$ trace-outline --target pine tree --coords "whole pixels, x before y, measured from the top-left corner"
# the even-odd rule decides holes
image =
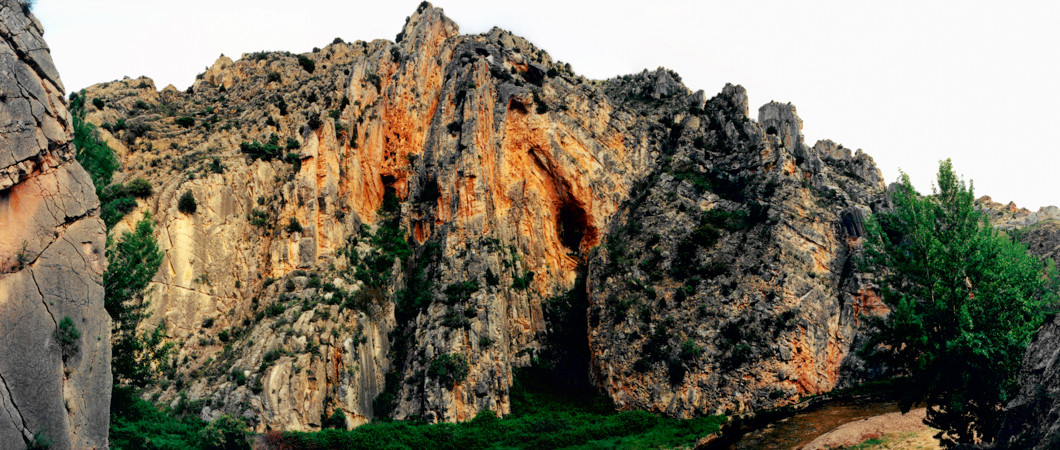
[[[957,178],[949,160],[941,162],[934,196],[920,196],[904,173],[892,195],[894,210],[874,215],[867,225],[866,262],[876,272],[884,302],[892,309],[888,316],[869,320],[874,332],[864,354],[911,378],[912,384],[901,404],[903,411],[920,402],[928,406],[926,423],[943,431],[936,436],[945,445],[992,441],[999,426],[1002,407],[1017,390],[1016,381],[1026,347],[1045,317],[1047,308],[1055,303],[1057,295],[1057,275],[1053,263],[1028,254],[1025,247],[992,228],[985,214],[974,207],[973,189]]]
[[[109,262],[107,270],[104,274],[105,298],[105,308],[111,316],[114,324],[112,332],[112,371],[116,382],[144,387],[155,378],[160,364],[166,359],[172,344],[165,342],[164,323],[150,331],[138,332],[139,325],[148,315],[146,309],[150,303],[145,299],[148,285],[160,266],[163,256],[154,237],[154,226],[150,214],[146,214],[137,224],[134,231],[124,233],[116,244],[108,246],[107,255]]]

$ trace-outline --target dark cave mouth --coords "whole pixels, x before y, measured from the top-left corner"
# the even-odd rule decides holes
[[[572,203],[564,203],[559,210],[557,217],[557,228],[560,242],[572,252],[580,254],[583,241],[587,234],[588,224],[588,217],[584,209],[577,205]]]

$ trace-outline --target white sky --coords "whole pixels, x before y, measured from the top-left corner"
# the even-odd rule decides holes
[[[1060,117],[1060,1],[901,1],[607,1],[539,0],[518,2],[443,0],[434,2],[467,33],[481,33],[496,25],[529,39],[556,59],[571,63],[577,73],[599,79],[665,65],[681,74],[686,86],[714,95],[728,82],[742,84],[749,92],[752,117],[769,99],[796,104],[808,143],[827,138],[872,154],[888,182],[897,178],[899,167],[909,173],[922,192],[929,191],[940,159],[951,157],[958,172],[975,181],[976,193],[1032,209],[1060,202],[1053,175],[1060,167]],[[37,0],[34,11],[44,25],[53,56],[68,91],[127,76],[148,75],[161,87],[171,83],[183,89],[222,53],[236,59],[241,53],[263,50],[309,51],[340,37],[346,40],[393,39],[419,2],[415,0],[276,1],[272,0]]]

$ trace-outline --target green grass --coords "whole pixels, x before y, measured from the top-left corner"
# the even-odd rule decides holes
[[[310,433],[298,432],[273,433],[265,437],[268,441],[296,448],[315,449],[350,449],[373,448],[400,449],[413,448],[468,449],[577,448],[583,449],[692,447],[699,438],[717,431],[725,420],[725,416],[709,416],[686,420],[671,419],[642,411],[616,413],[605,397],[550,390],[548,378],[523,370],[511,392],[513,414],[500,419],[490,411],[484,411],[469,422],[430,424],[419,422],[381,422],[366,424],[351,431],[331,430]]]
[[[861,450],[874,448],[885,443],[886,441],[880,438],[872,438],[874,439],[869,439],[861,443],[856,445],[842,448],[849,450]]]

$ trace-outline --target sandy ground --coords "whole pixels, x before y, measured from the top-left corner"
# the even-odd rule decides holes
[[[859,445],[873,438],[873,443],[857,448],[902,449],[941,449],[933,436],[937,431],[922,423],[927,410],[920,408],[903,415],[897,412],[873,417],[842,425],[820,436],[805,446],[804,450],[833,449]]]

